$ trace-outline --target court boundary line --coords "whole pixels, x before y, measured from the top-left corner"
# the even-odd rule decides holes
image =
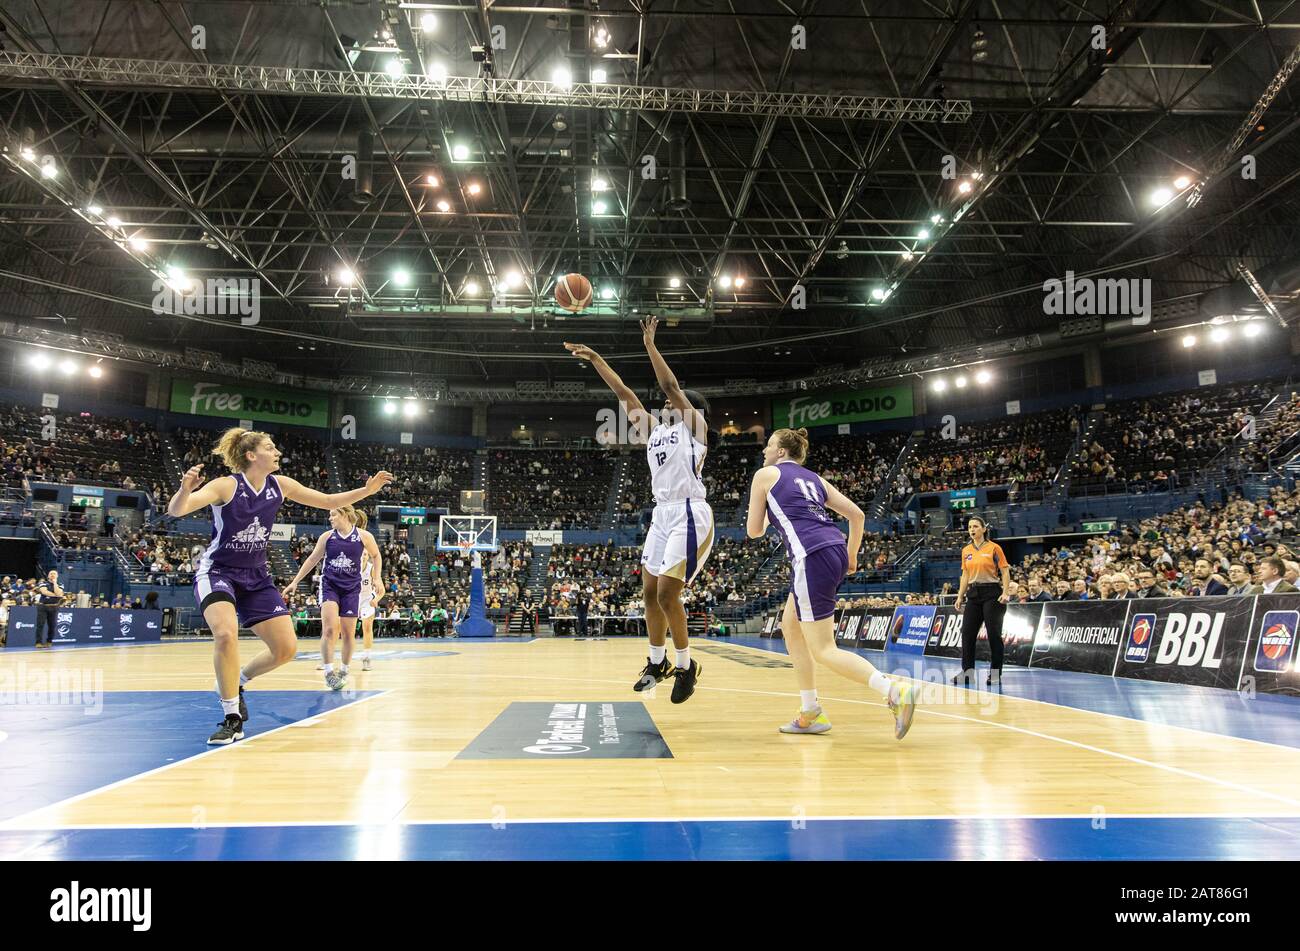
[[[1050,706],[1056,708],[1152,726],[1180,730],[1204,736],[1236,740],[1300,753],[1300,748],[1258,739],[1208,731],[1178,724],[1156,722],[1103,711],[1092,710],[1038,699],[988,691],[980,691],[976,688],[961,688],[946,681],[934,685],[944,689],[965,689],[1004,699]],[[1173,689],[1192,685],[1177,684],[1159,681],[1146,681],[1078,671],[1063,671],[1046,668],[1014,668],[1017,672],[1044,671],[1074,675],[1094,676],[1127,683],[1152,684]],[[743,644],[733,644],[732,646],[778,656],[789,656],[759,647]],[[908,676],[908,680],[927,685],[935,683]],[[1226,694],[1240,695],[1240,691],[1222,691]],[[922,658],[926,660],[951,660],[947,658]],[[881,669],[886,676],[900,676]],[[1204,687],[1199,689],[1217,690],[1222,688]]]
[[[299,727],[304,723],[325,717],[342,710],[351,708],[386,695],[391,690],[381,690],[369,696],[358,699],[304,719],[279,726],[267,731],[224,746],[214,746],[189,756],[75,795],[67,798],[50,803],[0,822],[0,831],[22,831],[12,825],[25,818],[50,809],[71,805],[97,794],[109,791],[119,786],[193,762],[199,759],[235,749],[264,737],[292,728]],[[300,691],[307,694],[312,691]]]

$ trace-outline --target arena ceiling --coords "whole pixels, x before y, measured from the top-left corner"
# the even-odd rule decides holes
[[[1259,307],[1237,268],[1244,263],[1286,316],[1294,303],[1300,216],[1300,112],[1289,76],[1300,56],[1300,4],[1294,0],[1062,0],[656,0],[543,4],[471,2],[8,0],[0,10],[0,316],[15,334],[72,333],[93,350],[108,341],[206,353],[258,373],[352,379],[356,389],[388,382],[509,387],[516,381],[595,381],[560,345],[575,338],[615,358],[637,385],[648,379],[636,319],[651,311],[667,319],[660,343],[688,385],[805,377],[875,357],[943,352],[979,340],[1027,348],[1056,339],[1060,317],[1044,313],[1042,282],[1072,272],[1152,280],[1157,326]],[[154,281],[174,267],[173,280],[259,280],[257,323],[222,314],[156,314]],[[563,320],[552,302],[555,275],[577,271],[614,296]],[[1160,208],[1150,198],[1162,186],[1175,194]],[[1242,178],[1242,157],[1252,157],[1256,178]]]

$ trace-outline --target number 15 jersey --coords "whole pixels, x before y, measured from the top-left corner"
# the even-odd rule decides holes
[[[652,431],[647,444],[647,459],[650,470],[653,494],[656,505],[694,499],[707,499],[707,491],[701,479],[701,474],[707,447],[695,439],[687,422],[683,420],[671,425],[658,425]]]

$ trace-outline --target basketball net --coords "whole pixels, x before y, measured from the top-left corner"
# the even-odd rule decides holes
[[[473,569],[481,567],[481,562],[480,553],[472,550],[473,546],[471,541],[462,541],[457,544]]]

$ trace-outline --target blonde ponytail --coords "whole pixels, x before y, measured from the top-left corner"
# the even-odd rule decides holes
[[[801,464],[806,460],[809,449],[809,442],[808,431],[805,427],[795,430],[784,428],[775,431],[778,447],[785,450],[790,458],[794,461]]]
[[[224,432],[213,449],[212,454],[220,458],[228,468],[235,472],[244,472],[250,465],[246,458],[247,452],[255,452],[264,440],[270,438],[266,433],[246,430],[239,427],[232,427]]]

